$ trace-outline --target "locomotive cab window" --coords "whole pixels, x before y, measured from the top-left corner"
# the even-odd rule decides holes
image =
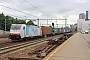
[[[11,28],[13,30],[20,30],[21,26],[22,25],[12,25]]]

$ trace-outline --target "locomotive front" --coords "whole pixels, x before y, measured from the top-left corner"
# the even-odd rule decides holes
[[[10,38],[12,40],[20,40],[22,37],[22,35],[26,34],[25,33],[25,27],[21,27],[24,25],[20,24],[12,24],[10,31],[9,39]],[[23,30],[23,31],[22,32],[22,30]],[[25,34],[23,34],[23,33],[24,33]]]

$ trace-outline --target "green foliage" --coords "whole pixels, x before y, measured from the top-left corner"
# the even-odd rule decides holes
[[[77,32],[77,26],[75,29],[75,32]]]
[[[26,24],[25,20],[20,20],[19,18],[19,23]]]
[[[21,23],[26,24],[25,20],[21,20],[16,18],[16,19],[12,17],[7,15],[6,17],[2,12],[0,15],[0,30],[4,30],[5,32],[5,18],[6,20],[6,31],[10,31],[10,28],[12,24],[16,24]],[[32,23],[33,25],[33,22]]]
[[[51,27],[52,29],[52,26],[48,26]]]
[[[13,21],[14,20],[9,19],[12,17],[9,16],[7,16],[5,17],[6,21],[6,30],[9,31],[11,25]]]
[[[31,20],[27,22],[26,25],[34,25],[34,24]]]
[[[3,30],[4,30],[5,22],[5,17],[3,13],[1,14],[0,15],[0,29]]]

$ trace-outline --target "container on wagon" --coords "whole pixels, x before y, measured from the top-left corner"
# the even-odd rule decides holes
[[[69,29],[65,28],[65,32],[68,32],[68,30]]]
[[[61,32],[64,33],[64,28],[61,28]]]
[[[54,33],[58,33],[57,34],[61,33],[61,28],[54,28]]]
[[[41,26],[42,34],[43,35],[49,35],[53,32],[52,31],[51,27],[45,26]]]

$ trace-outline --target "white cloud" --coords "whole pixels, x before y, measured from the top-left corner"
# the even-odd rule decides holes
[[[77,0],[77,2],[82,3],[87,3],[87,0]]]
[[[3,5],[3,3],[0,3],[0,5]]]
[[[37,16],[40,18],[58,18],[56,19],[61,18],[62,19],[63,18],[67,18],[68,20],[66,21],[70,24],[72,24],[76,23],[77,19],[78,19],[78,15],[81,13],[85,13],[86,10],[90,11],[90,6],[89,8],[90,3],[89,5],[90,1],[88,0],[37,0],[39,1],[33,0],[27,0],[30,4],[27,3],[23,0],[9,0],[11,1],[5,0],[0,0],[0,5],[4,5],[10,7],[24,12],[27,13]],[[4,7],[0,6],[0,12],[2,12],[7,15],[9,15],[13,16],[11,15],[21,17],[25,19],[26,18],[31,18],[32,20],[32,18],[36,19],[38,17],[33,17],[33,16],[22,13],[15,11],[12,10]],[[52,22],[56,22],[55,21],[52,21],[48,23],[51,24]],[[61,22],[57,21],[60,23],[65,23],[61,21],[59,21]],[[47,21],[44,21],[45,24],[47,24]],[[39,22],[42,24],[43,24],[43,21]],[[34,5],[36,7],[31,7]]]

